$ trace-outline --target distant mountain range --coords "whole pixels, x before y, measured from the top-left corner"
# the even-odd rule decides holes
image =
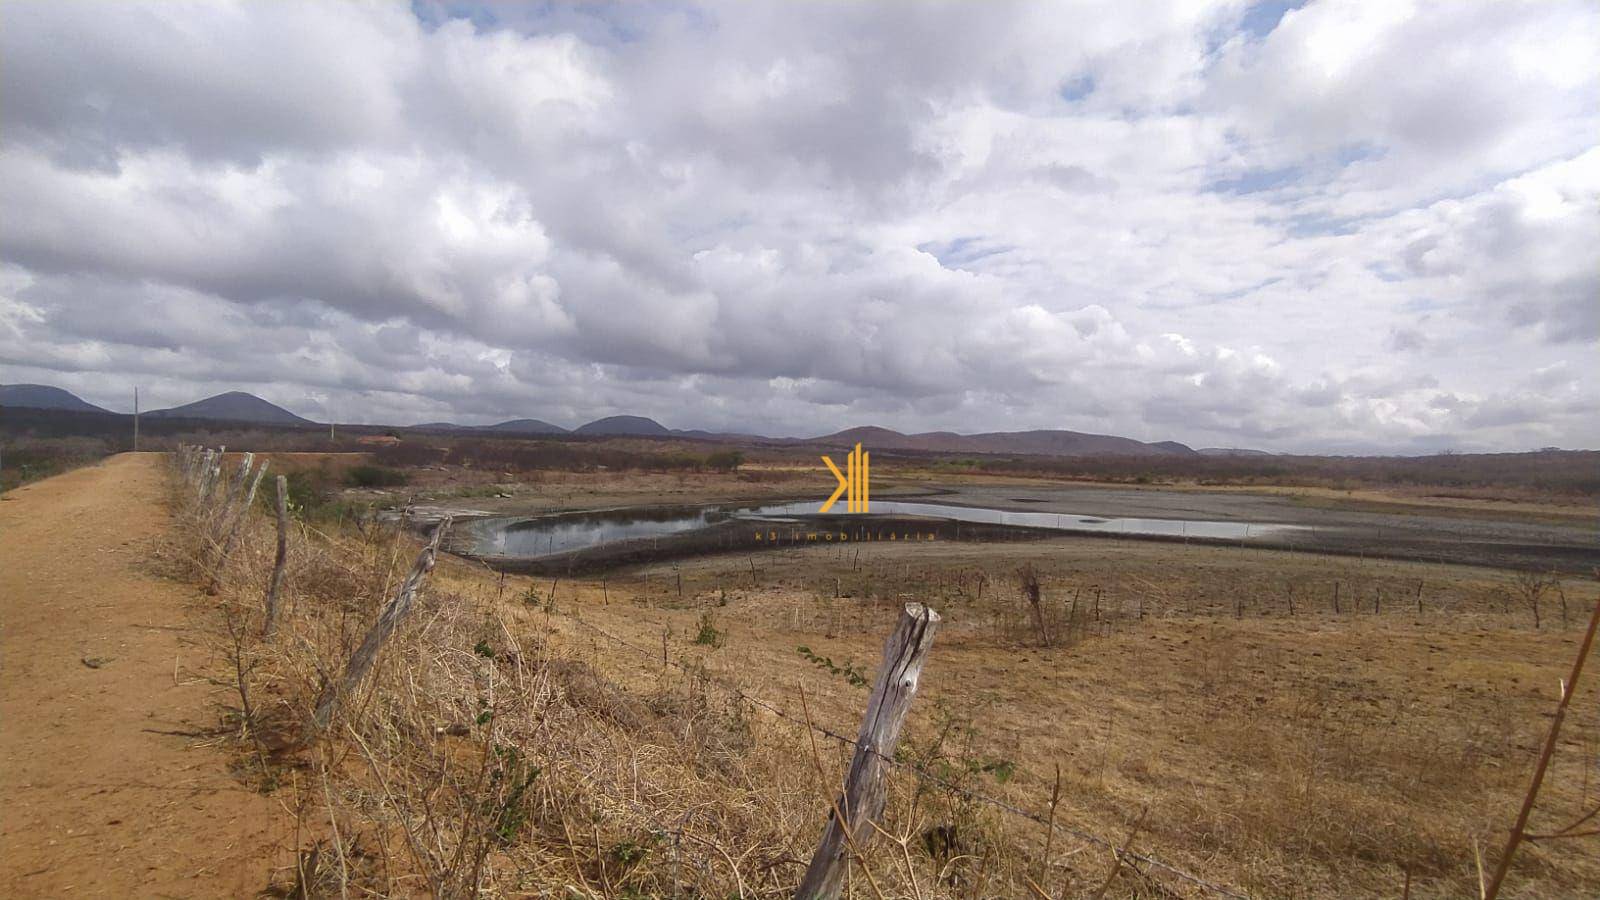
[[[110,411],[86,402],[66,390],[51,386],[34,384],[0,385],[0,407],[10,406],[15,407],[86,412],[110,413]]]
[[[1197,452],[1180,442],[1163,442],[1147,443],[1128,438],[1060,430],[1037,430],[1014,432],[999,432],[965,435],[952,432],[928,432],[909,435],[881,427],[867,426],[848,429],[834,434],[805,441],[830,446],[850,446],[858,442],[871,449],[984,454],[1007,453],[1056,456],[1130,456],[1193,455]]]
[[[574,433],[588,435],[626,435],[649,436],[670,436],[675,433],[650,418],[628,415],[618,415],[603,418],[583,425],[576,429]]]
[[[512,434],[528,434],[557,435],[570,433],[567,429],[539,419],[524,418],[507,421],[488,426],[483,426],[480,430]]]
[[[188,418],[258,424],[289,425],[309,426],[315,423],[256,396],[244,392],[232,391],[181,406],[153,411],[143,414],[151,418]]]
[[[465,426],[443,421],[410,426],[407,430],[532,435],[629,436],[770,444],[779,446],[806,445],[846,447],[859,443],[872,450],[888,451],[1055,456],[1237,456],[1271,455],[1262,451],[1232,448],[1193,449],[1176,441],[1144,442],[1124,437],[1059,430],[995,432],[966,435],[948,431],[907,434],[881,427],[861,426],[814,438],[771,438],[755,435],[669,429],[651,418],[619,414],[599,419],[570,430],[543,420],[524,418],[483,426]],[[144,413],[156,419],[185,418],[268,425],[307,426],[318,424],[249,393],[232,391],[181,406]],[[108,413],[62,389],[44,385],[0,385],[0,407],[7,406]]]

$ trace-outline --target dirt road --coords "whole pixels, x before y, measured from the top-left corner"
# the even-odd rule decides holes
[[[168,524],[159,454],[122,454],[103,463],[20,488],[0,498],[0,895],[11,897],[111,896],[172,897],[251,897],[267,887],[278,846],[270,830],[281,817],[270,801],[229,777],[224,754],[187,736],[216,727],[222,695],[200,675],[214,670],[195,628],[204,613],[196,590],[150,573],[146,550]]]

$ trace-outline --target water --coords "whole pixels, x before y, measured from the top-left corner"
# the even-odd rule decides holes
[[[489,556],[531,558],[571,551],[589,549],[620,541],[642,538],[657,538],[699,529],[730,519],[770,521],[817,516],[818,502],[806,502],[764,505],[733,510],[715,508],[655,510],[634,509],[528,518],[496,518],[472,522],[474,552]],[[1119,534],[1235,540],[1261,537],[1297,527],[1267,523],[1122,517],[1107,518],[1064,513],[1032,512],[914,502],[874,500],[871,515],[828,514],[843,523],[860,524],[879,516],[919,516],[949,521],[1035,528],[1068,532],[1106,532]]]
[[[1225,539],[1241,539],[1263,535],[1289,526],[1240,522],[1123,517],[1105,518],[1065,513],[1030,512],[900,501],[871,501],[872,514],[930,517],[954,521],[1071,531],[1095,531],[1145,535],[1180,536]],[[812,502],[760,507],[755,514],[762,517],[814,515],[817,505]]]
[[[731,517],[729,512],[712,508],[694,510],[622,510],[574,515],[569,514],[536,518],[493,518],[472,523],[474,551],[482,555],[518,558],[530,558],[589,548],[632,539],[658,537],[699,529]]]

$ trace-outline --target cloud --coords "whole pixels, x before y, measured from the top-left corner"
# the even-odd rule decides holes
[[[362,421],[489,421],[527,415],[572,424],[609,413],[646,413],[678,427],[807,434],[868,422],[915,430],[1064,427],[1207,444],[1305,450],[1597,444],[1600,386],[1583,362],[1600,342],[1598,109],[1600,18],[1589,5],[1311,4],[1272,17],[1237,1],[1139,9],[1089,2],[1071,16],[1038,4],[802,6],[758,3],[462,9],[428,4],[21,4],[8,9],[0,47],[0,379],[54,382],[116,407],[135,382],[175,403],[226,388],[253,389],[302,413]]]

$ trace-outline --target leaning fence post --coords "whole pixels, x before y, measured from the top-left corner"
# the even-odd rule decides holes
[[[241,498],[242,502],[237,512],[233,514],[223,543],[221,547],[209,587],[208,593],[214,594],[220,586],[223,572],[239,533],[248,516],[261,480],[271,461],[264,461],[256,470],[254,479],[250,481],[247,493]],[[225,505],[219,516],[222,522],[229,522],[230,508]]]
[[[254,462],[254,454],[248,451],[242,458],[238,473],[233,481],[228,487],[224,501],[223,513],[225,516],[237,499],[242,496],[249,482],[251,470]]]
[[[350,659],[341,678],[326,685],[315,708],[313,719],[316,733],[325,730],[340,699],[355,692],[374,663],[382,647],[412,607],[416,592],[429,572],[433,569],[439,545],[451,522],[451,517],[445,517],[438,525],[429,543],[419,555],[411,571],[393,598],[386,604],[360,646]]]
[[[203,506],[208,500],[215,502],[211,495],[214,490],[220,489],[219,482],[221,478],[222,465],[226,449],[225,445],[220,445],[217,449],[208,452],[205,476],[201,484],[199,495],[199,499],[202,505],[199,513],[204,517],[207,513]]]
[[[1508,874],[1512,860],[1520,844],[1525,839],[1525,829],[1541,788],[1549,763],[1557,745],[1564,718],[1600,626],[1600,600],[1597,599],[1591,618],[1567,679],[1561,682],[1561,694],[1541,752],[1536,764],[1531,782],[1489,885],[1481,892],[1485,900],[1496,900]]]
[[[851,852],[868,844],[875,832],[872,823],[880,817],[886,801],[886,761],[892,758],[918,684],[920,673],[941,617],[934,610],[918,603],[907,604],[885,645],[884,660],[867,707],[843,792],[795,895],[802,900],[835,900],[841,891]]]
[[[287,499],[288,492],[286,476],[280,475],[276,477],[276,497],[277,543],[274,567],[270,578],[265,604],[263,631],[263,637],[271,637],[274,632],[281,588],[286,563],[288,526]]]
[[[213,474],[213,462],[215,458],[216,451],[208,448],[202,453],[200,461],[200,469],[196,485],[196,496],[197,504],[203,504],[210,485],[210,481]]]

